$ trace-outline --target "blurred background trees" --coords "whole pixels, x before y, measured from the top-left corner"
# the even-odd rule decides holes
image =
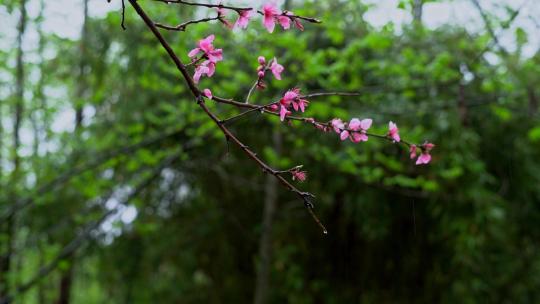
[[[65,38],[43,29],[46,3],[42,0],[0,0],[2,24],[0,51],[0,297],[12,297],[14,303],[482,303],[538,303],[540,270],[540,130],[539,115],[540,52],[523,52],[532,46],[527,31],[513,23],[521,17],[539,23],[535,1],[516,7],[500,5],[502,16],[485,7],[485,1],[467,1],[477,10],[483,29],[474,32],[463,25],[448,24],[433,28],[422,25],[423,12],[433,1],[393,1],[412,18],[410,24],[374,26],[364,16],[374,7],[362,1],[289,1],[283,4],[299,14],[321,18],[323,25],[307,25],[304,32],[290,31],[267,34],[256,20],[244,31],[234,33],[218,24],[200,24],[183,33],[163,33],[184,60],[197,40],[214,32],[226,58],[213,78],[202,80],[202,87],[211,87],[216,95],[242,99],[254,80],[258,54],[277,58],[286,68],[283,81],[269,80],[268,89],[252,96],[252,102],[267,104],[295,85],[305,92],[330,91],[360,91],[362,96],[312,99],[306,115],[319,119],[373,117],[376,131],[385,132],[386,121],[397,121],[403,135],[418,143],[428,138],[437,144],[432,165],[417,168],[402,148],[373,140],[357,146],[303,125],[280,123],[278,119],[255,114],[234,124],[231,128],[268,162],[281,169],[303,164],[310,178],[301,186],[317,195],[316,209],[330,233],[324,237],[295,196],[277,187],[227,142],[192,100],[172,64],[136,15],[127,8],[127,31],[122,31],[117,10],[97,19],[88,15],[88,6],[106,6],[107,2],[80,0],[84,18],[78,40]],[[214,11],[187,10],[150,1],[140,1],[155,20],[170,24]],[[222,116],[233,115],[236,110],[210,104]],[[509,31],[515,41],[510,48],[499,40]]]

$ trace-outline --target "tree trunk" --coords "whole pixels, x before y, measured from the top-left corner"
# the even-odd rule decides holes
[[[85,96],[86,84],[86,71],[87,61],[86,54],[87,44],[88,12],[88,0],[83,0],[83,24],[81,34],[79,47],[80,51],[79,72],[77,84],[77,91],[75,104],[76,116],[76,130],[79,130],[82,124],[84,117],[84,105],[83,101]]]
[[[86,71],[87,63],[86,56],[88,23],[89,19],[88,12],[88,0],[83,0],[83,23],[81,33],[79,48],[80,53],[79,70],[75,100],[75,109],[76,113],[75,130],[76,133],[81,130],[84,117],[84,102],[86,86],[86,79],[87,75]],[[74,267],[75,259],[73,253],[69,258],[69,268],[61,273],[61,274],[57,304],[66,304],[70,303],[71,291],[74,274]],[[78,155],[74,155],[75,159],[78,159]]]
[[[415,23],[420,24],[422,23],[423,3],[424,5],[423,0],[414,0],[413,5],[413,19]]]
[[[274,175],[266,174],[265,191],[265,196],[263,216],[262,231],[259,246],[259,257],[260,259],[256,275],[256,282],[254,300],[254,304],[262,304],[267,303],[270,286],[269,280],[272,256],[272,229],[277,202],[278,182]],[[273,143],[274,149],[277,155],[281,154],[282,137],[280,131],[277,129],[273,131]]]
[[[72,256],[68,259],[69,263],[68,269],[62,272],[60,283],[60,287],[59,294],[58,298],[56,302],[58,304],[68,304],[70,303],[72,283],[73,283],[73,256]]]
[[[529,109],[528,113],[530,117],[534,117],[536,114],[537,113],[539,104],[537,96],[533,87],[529,87],[527,90],[528,97],[529,101],[528,107]]]
[[[16,53],[16,66],[13,127],[13,145],[12,156],[14,168],[10,178],[10,201],[14,201],[16,196],[16,187],[18,183],[20,171],[20,158],[18,154],[18,150],[20,146],[20,130],[24,108],[24,94],[25,76],[23,60],[23,49],[22,47],[24,34],[26,29],[27,15],[26,6],[26,0],[20,0],[20,16],[18,26],[18,32],[16,44],[17,48]],[[5,244],[2,244],[2,250],[0,258],[0,297],[6,296],[9,292],[10,288],[9,280],[8,276],[11,269],[12,258],[15,229],[15,218],[16,214],[14,214],[6,219],[5,223],[1,223],[3,232],[5,233]]]

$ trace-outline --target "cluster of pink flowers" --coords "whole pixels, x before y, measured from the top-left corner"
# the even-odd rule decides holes
[[[278,8],[273,3],[269,3],[264,5],[262,9],[263,17],[263,25],[271,34],[274,30],[276,22],[278,23],[286,30],[291,28],[291,20],[298,29],[303,30],[304,28],[298,19],[292,13],[288,11],[284,11],[280,12]]]
[[[372,125],[372,119],[369,118],[360,120],[356,118],[351,119],[349,123],[343,122],[340,118],[336,118],[330,121],[329,125],[316,123],[312,121],[318,129],[325,131],[333,130],[339,135],[341,140],[349,139],[355,143],[368,141],[369,137],[367,131]],[[427,164],[431,161],[430,151],[436,146],[433,143],[426,142],[419,147],[414,144],[410,145],[410,158],[413,159],[417,157],[417,148],[420,148],[421,152],[417,159],[416,165]],[[385,135],[395,143],[399,143],[401,140],[398,127],[394,122],[390,121],[388,125],[388,133]]]
[[[331,122],[332,127],[336,133],[340,134],[340,139],[345,141],[348,137],[354,143],[369,141],[368,140],[367,130],[371,127],[372,123],[372,119],[366,119],[360,120],[357,118],[353,118],[348,124],[343,122],[341,119],[333,119]]]
[[[281,74],[284,70],[284,67],[278,63],[277,59],[274,56],[274,58],[268,66],[265,57],[259,55],[258,60],[259,65],[257,69],[258,77],[257,84],[257,88],[262,89],[266,88],[266,86],[263,79],[266,73],[266,71],[270,70],[276,79],[281,80]]]
[[[217,62],[221,61],[223,60],[222,49],[214,49],[213,43],[215,36],[211,35],[203,39],[198,42],[198,47],[190,51],[187,55],[195,62],[199,60],[194,58],[201,52],[204,53],[200,59],[206,59],[201,63],[196,65],[195,72],[194,76],[193,76],[195,83],[199,82],[201,76],[205,75],[210,78],[214,74]]]
[[[263,16],[263,26],[271,33],[274,31],[276,23],[280,24],[284,30],[291,29],[291,23],[293,23],[297,29],[303,30],[304,28],[299,19],[299,18],[289,11],[280,11],[276,5],[272,2],[263,5],[261,12]],[[231,24],[226,18],[225,20],[226,10],[222,7],[217,7],[218,18],[227,28],[237,28],[246,29],[251,19],[256,11],[255,9],[245,9],[237,10],[238,18],[234,24]]]
[[[373,123],[372,119],[368,118],[363,119],[353,118],[347,123],[336,117],[328,123],[318,123],[312,118],[305,119],[305,121],[326,132],[333,130],[337,133],[342,141],[349,139],[353,143],[366,142],[369,138],[368,131]],[[197,84],[202,76],[210,77],[214,74],[217,62],[223,60],[222,49],[215,49],[213,45],[214,35],[210,35],[198,42],[198,46],[188,53],[195,67],[194,80]],[[281,122],[294,111],[299,112],[304,112],[309,103],[300,93],[300,88],[293,88],[285,93],[280,100],[265,107],[266,109],[279,114]],[[280,12],[274,4],[267,4],[263,6],[262,13],[264,17],[263,23],[269,32],[273,31],[277,22],[285,29],[289,29],[292,20],[299,29],[303,29],[297,18],[291,13],[286,11]],[[258,56],[257,80],[256,87],[263,90],[266,86],[264,80],[267,71],[271,71],[276,79],[281,80],[281,74],[285,68],[274,58],[268,61],[262,56]],[[410,159],[416,159],[416,165],[428,164],[431,160],[430,151],[436,146],[428,141],[419,146],[405,142],[409,147]],[[255,10],[251,9],[237,11],[240,16],[233,27],[246,28],[252,15]],[[400,143],[401,139],[397,124],[391,121],[388,124],[388,131],[384,137],[396,143]],[[294,180],[304,181],[307,176],[305,171],[301,171],[299,166],[288,171]],[[227,26],[232,27],[224,18],[225,8],[217,7],[218,17]],[[208,89],[204,89],[201,94],[209,99],[213,99],[213,93]],[[202,52],[202,57],[196,57]],[[421,150],[418,156],[418,149]]]
[[[304,112],[309,103],[307,100],[302,98],[300,94],[300,89],[294,87],[294,89],[287,91],[284,95],[279,102],[272,104],[269,108],[270,110],[275,112],[279,110],[280,120],[284,121],[286,116],[290,115],[293,111],[291,110]]]
[[[428,164],[431,160],[431,158],[430,151],[436,146],[432,143],[430,143],[426,141],[426,142],[419,147],[421,151],[421,152],[417,159],[416,164],[419,165],[424,164]],[[410,148],[410,158],[412,159],[416,158],[417,154],[417,148],[419,148],[415,145],[411,145]]]

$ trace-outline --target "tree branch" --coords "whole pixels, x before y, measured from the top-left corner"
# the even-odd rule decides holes
[[[152,31],[162,46],[167,52],[185,79],[186,82],[197,102],[202,109],[216,124],[222,131],[226,138],[231,140],[244,151],[244,153],[262,168],[264,172],[274,175],[283,186],[300,197],[309,211],[310,214],[318,225],[320,226],[324,233],[328,233],[326,229],[311,209],[314,207],[311,200],[314,196],[310,193],[306,192],[302,192],[277,173],[277,172],[264,162],[252,151],[244,144],[227,128],[219,121],[221,120],[209,110],[204,101],[203,96],[184,66],[181,61],[161,34],[154,24],[154,23],[140,6],[136,0],[129,0],[129,2],[146,24],[148,28]]]

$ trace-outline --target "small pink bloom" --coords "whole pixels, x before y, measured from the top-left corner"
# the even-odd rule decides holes
[[[366,133],[369,128],[371,127],[372,123],[372,119],[366,119],[360,120],[356,118],[352,118],[348,125],[348,126],[352,133],[350,137],[351,141],[356,143],[368,141],[368,137]]]
[[[368,136],[366,134],[357,132],[353,132],[351,136],[351,141],[355,143],[363,142],[368,141]]]
[[[234,26],[239,28],[246,29],[251,18],[253,14],[253,10],[251,9],[249,10],[243,10],[239,12],[239,17],[236,22]]]
[[[258,73],[258,77],[261,78],[262,78],[266,75],[265,74],[263,71],[259,71]]]
[[[424,164],[428,164],[431,160],[431,155],[429,154],[430,152],[435,146],[434,144],[427,142],[425,142],[421,147],[422,152],[421,153],[416,162],[417,165]]]
[[[270,67],[271,70],[276,79],[281,80],[281,73],[283,72],[284,68],[282,65],[278,64],[277,60],[275,57]]]
[[[435,146],[434,144],[427,142],[426,142],[421,146],[428,152],[430,152]]]
[[[287,106],[289,104],[299,96],[299,90],[298,88],[294,88],[294,89],[287,91],[284,96],[283,99],[284,100],[287,102]]]
[[[392,138],[394,142],[400,142],[400,137],[398,133],[399,130],[398,129],[396,124],[391,121],[389,123],[389,129],[388,136]]]
[[[222,7],[217,7],[216,9],[219,17],[221,17],[225,15],[226,14],[226,10]],[[222,1],[221,3],[220,1],[218,5],[222,5]]]
[[[416,165],[427,164],[431,161],[431,156],[430,154],[426,152],[422,152],[418,158],[416,162]]]
[[[213,44],[214,38],[215,40],[215,35],[211,35],[203,39],[198,42],[199,47],[202,51],[206,53],[213,50],[214,49]]]
[[[307,178],[307,172],[303,171],[301,171],[298,169],[291,171],[292,177],[293,180],[297,180],[301,182],[305,181]]]
[[[259,56],[258,59],[258,63],[262,66],[263,66],[266,64],[266,60],[265,57],[261,56]]]
[[[277,112],[279,108],[278,104],[273,104],[269,106],[270,110],[270,111]]]
[[[196,56],[201,50],[200,48],[196,48],[192,50],[188,53],[188,57],[190,57],[191,58]]]
[[[415,146],[414,144],[410,146],[409,151],[410,155],[410,159],[414,159],[417,155],[417,149],[416,144]]]
[[[304,29],[304,27],[301,23],[298,18],[294,18],[294,23],[295,27],[299,29],[301,31],[305,30]]]
[[[336,133],[340,134],[345,127],[345,125],[341,119],[335,118],[331,120],[331,125]]]
[[[209,69],[207,66],[203,65],[199,65],[195,70],[195,73],[193,77],[195,83],[198,83],[200,80],[201,76],[206,75],[208,75],[209,71]]]
[[[207,54],[209,60],[215,63],[219,62],[217,61],[222,61],[223,59],[222,53],[222,49],[217,49],[206,53],[206,56]]]
[[[291,112],[287,110],[287,108],[283,105],[281,105],[280,110],[280,120],[283,121],[284,121],[284,120],[286,116],[291,114]]]
[[[309,101],[299,98],[295,98],[297,99],[293,100],[292,104],[295,111],[301,110],[301,112],[303,112],[305,111],[305,107],[307,107],[309,103]]]
[[[188,53],[189,58],[195,57],[198,53],[202,51],[209,60],[215,63],[219,61],[223,60],[222,51],[222,49],[214,49],[213,42],[215,38],[214,34],[209,36],[203,39],[198,42],[198,47],[192,50]]]
[[[275,25],[275,18],[279,13],[278,9],[277,8],[273,3],[269,3],[264,5],[262,9],[263,13],[263,24],[266,29],[271,33],[274,31]]]
[[[209,99],[213,99],[213,96],[211,90],[206,88],[206,89],[203,90],[203,94]]]
[[[341,130],[340,137],[340,138],[342,141],[347,139],[349,136],[350,135],[348,131],[347,130],[343,130],[342,132]]]
[[[282,28],[286,30],[290,29],[290,21],[291,21],[289,17],[282,15],[281,15],[277,17],[277,20],[282,27]],[[289,14],[288,12],[287,14]]]
[[[204,64],[208,67],[208,71],[207,76],[210,77],[214,75],[215,71],[215,63],[211,61],[206,61],[202,64]]]

